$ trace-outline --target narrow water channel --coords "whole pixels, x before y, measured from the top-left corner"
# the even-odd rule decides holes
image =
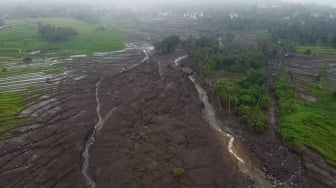
[[[100,111],[99,89],[100,84],[102,80],[101,78],[96,84],[96,89],[95,96],[97,105],[96,110],[97,115],[98,117],[98,121],[95,126],[94,129],[90,135],[86,144],[83,152],[82,155],[84,161],[82,167],[82,173],[85,178],[90,186],[91,188],[95,188],[96,186],[96,184],[92,178],[89,174],[89,163],[90,155],[89,151],[92,144],[93,145],[95,141],[95,137],[97,128],[102,124],[102,119]]]
[[[85,148],[82,154],[83,161],[82,168],[82,173],[86,180],[88,184],[91,188],[95,188],[96,187],[96,183],[95,182],[92,178],[89,173],[90,152],[90,148],[95,142],[96,133],[98,133],[102,128],[106,120],[111,116],[113,112],[116,108],[112,108],[104,118],[101,115],[101,106],[99,98],[99,90],[100,84],[103,79],[101,79],[95,84],[96,88],[95,97],[97,105],[96,107],[96,111],[98,119],[98,122],[96,123],[92,132],[89,136],[85,146]],[[135,49],[142,49],[145,56],[141,63],[133,65],[126,70],[129,70],[150,59],[147,49],[143,49],[136,46],[135,45]],[[122,72],[125,70],[121,71]]]

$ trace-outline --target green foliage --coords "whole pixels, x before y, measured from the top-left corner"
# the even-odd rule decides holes
[[[184,176],[185,174],[185,170],[184,169],[179,167],[175,167],[173,170],[173,174],[178,177]]]
[[[336,147],[335,149],[336,141],[334,138],[336,137],[336,115],[336,102],[333,96],[333,91],[328,89],[322,89],[311,85],[310,93],[319,98],[320,100],[315,103],[305,101],[299,98],[294,87],[288,84],[284,79],[280,79],[276,84],[275,88],[277,97],[279,98],[279,108],[281,117],[280,122],[280,132],[284,139],[294,148],[299,148],[302,146],[308,147],[322,155],[326,162],[332,166],[336,166]]]
[[[241,121],[256,129],[257,132],[261,132],[262,131],[268,127],[268,120],[260,109],[261,108],[246,106],[248,105],[240,105],[237,110],[237,114],[239,115]]]
[[[268,125],[268,121],[263,111],[268,110],[270,104],[270,100],[267,93],[265,74],[267,74],[263,71],[257,71],[253,70],[248,73],[246,77],[237,82],[230,82],[223,84],[216,85],[216,91],[220,96],[221,100],[230,107],[233,100],[235,100],[234,110],[235,110],[241,121],[256,129],[257,133],[263,131]]]
[[[189,53],[189,57],[191,57],[194,61],[196,66],[204,70],[208,70],[208,72],[217,72],[223,70],[234,73],[247,73],[251,69],[259,69],[265,65],[265,57],[263,53],[260,48],[254,47],[248,47],[232,43],[229,45],[224,45],[224,47],[219,47],[218,42],[215,38],[207,37],[203,37],[197,40],[188,39],[190,40],[185,41],[185,45]]]
[[[70,27],[64,27],[48,25],[43,25],[39,24],[38,28],[38,32],[42,38],[43,39],[50,42],[59,42],[68,40],[69,38],[74,36],[77,35],[77,31],[74,29]]]
[[[13,93],[1,93],[0,96],[0,133],[2,133],[18,126],[24,125],[32,120],[25,118],[17,118],[18,113],[25,108],[25,106],[23,102],[24,100],[24,96],[25,96],[24,92],[17,92]]]
[[[162,41],[155,44],[155,50],[156,50],[163,53],[167,52],[171,52],[174,51],[180,42],[180,40],[178,36],[174,35],[173,35],[171,36],[170,36],[162,40]]]
[[[275,86],[275,93],[278,99],[279,99],[279,103],[280,113],[281,115],[285,115],[296,112],[301,104],[302,104],[302,102],[298,97],[296,91],[296,89],[292,86],[281,80],[277,82]]]
[[[209,76],[221,74],[225,71],[224,75],[236,74],[245,75],[244,77],[236,81],[231,81],[224,83],[218,83],[215,87],[216,92],[220,97],[221,101],[228,106],[229,112],[233,111],[237,113],[243,123],[244,122],[254,128],[259,132],[267,128],[268,122],[266,117],[263,111],[268,110],[270,103],[267,91],[267,82],[266,71],[264,70],[265,64],[265,55],[261,48],[252,46],[248,47],[236,44],[233,41],[234,36],[232,33],[228,33],[225,38],[225,43],[224,47],[219,47],[217,38],[207,37],[202,37],[199,39],[190,38],[182,43],[187,48],[190,57],[195,61],[195,68]]]

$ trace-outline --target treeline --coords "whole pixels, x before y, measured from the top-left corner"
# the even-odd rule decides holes
[[[299,44],[313,44],[329,46],[336,48],[336,33],[334,32],[336,29],[336,14],[335,8],[316,5],[304,5],[280,4],[274,7],[258,7],[254,6],[237,8],[234,9],[229,7],[221,12],[208,13],[212,16],[204,18],[205,20],[204,24],[209,24],[213,27],[225,30],[248,32],[263,31],[267,31],[272,35],[280,40],[284,40]]]
[[[39,24],[38,28],[38,32],[42,39],[43,39],[50,42],[60,42],[65,41],[74,36],[77,35],[77,31],[74,29],[70,27],[62,27],[49,25],[43,25]]]
[[[223,40],[224,46],[220,47],[219,43],[218,38],[210,37],[202,37],[198,39],[190,38],[182,42],[182,46],[186,48],[189,54],[193,59],[198,69],[205,71],[209,74],[211,74],[225,70],[225,71],[235,73],[246,73],[252,69],[258,69],[262,68],[265,64],[265,57],[262,49],[254,46],[245,46],[232,42],[232,34],[228,34]]]
[[[70,17],[84,21],[90,23],[96,23],[99,17],[106,14],[106,9],[98,9],[94,7],[86,5],[81,5],[77,4],[76,6],[70,6],[65,4],[53,5],[40,3],[38,4],[32,4],[22,5],[22,2],[19,6],[14,3],[12,5],[4,6],[0,7],[0,17],[4,17],[7,19],[16,19],[37,18],[42,17],[46,18],[51,17]]]
[[[265,68],[265,57],[261,48],[257,47],[249,47],[236,44],[232,42],[232,35],[227,35],[224,46],[219,45],[218,39],[209,37],[203,37],[198,39],[190,38],[182,43],[182,44],[187,50],[194,63],[195,69],[198,70],[201,75],[205,74],[207,76],[223,76],[228,78],[233,74],[238,78],[227,79],[232,81],[220,81],[216,83],[215,88],[216,93],[220,96],[221,102],[227,106],[230,113],[233,112],[237,114],[241,121],[256,129],[256,131],[261,131],[268,127],[268,121],[265,115],[265,111],[268,110],[270,103],[267,90],[267,78]]]

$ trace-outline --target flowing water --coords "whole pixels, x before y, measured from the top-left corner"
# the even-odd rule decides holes
[[[194,84],[198,93],[200,98],[204,105],[204,114],[205,118],[211,126],[221,133],[225,135],[229,140],[228,147],[227,145],[228,150],[234,157],[239,163],[239,166],[242,172],[247,173],[252,180],[254,181],[258,188],[265,188],[272,187],[272,184],[266,180],[264,176],[261,171],[250,165],[243,160],[238,154],[234,152],[234,143],[235,139],[232,135],[227,132],[228,128],[224,125],[220,125],[215,115],[215,112],[211,104],[209,103],[207,94],[205,90],[198,84],[195,81],[191,75],[190,79]]]
[[[209,102],[208,97],[206,92],[195,80],[191,75],[189,78],[194,84],[199,96],[200,100],[203,102],[204,106],[204,114],[205,118],[212,127],[218,131],[226,136],[229,140],[227,148],[230,154],[232,154],[234,158],[238,161],[239,167],[241,171],[249,175],[249,176],[255,183],[258,188],[271,188],[272,184],[268,181],[265,178],[261,171],[250,165],[242,158],[236,153],[234,151],[234,143],[235,139],[232,135],[228,133],[229,131],[228,127],[224,125],[221,125],[218,121],[215,114],[215,111],[212,106]],[[177,58],[174,63],[178,65],[180,61],[181,61],[188,57],[189,56],[184,56]]]
[[[179,57],[174,61],[175,65],[179,65],[179,62],[189,57],[187,56],[189,55],[185,55],[180,57]]]
[[[96,89],[95,96],[97,105],[96,110],[97,115],[98,117],[98,121],[89,137],[84,150],[82,154],[82,156],[84,160],[82,168],[82,173],[85,178],[90,186],[92,187],[90,188],[95,188],[96,186],[96,184],[89,174],[89,163],[90,155],[89,150],[91,146],[92,145],[94,144],[97,127],[102,124],[102,119],[100,111],[99,89],[100,84],[102,80],[101,78],[96,84]]]
[[[100,84],[103,79],[100,79],[96,84],[96,89],[95,96],[97,105],[96,107],[96,111],[98,119],[98,121],[95,126],[86,143],[85,148],[82,154],[83,159],[84,161],[82,167],[82,173],[85,178],[90,186],[91,188],[95,188],[96,187],[96,183],[95,182],[89,174],[89,166],[90,154],[89,152],[90,148],[95,142],[96,133],[98,133],[102,128],[106,120],[111,116],[113,112],[116,108],[112,108],[103,119],[102,115],[101,117],[101,106],[99,98],[99,90]],[[140,64],[148,60],[150,59],[147,49],[142,49],[145,55],[144,59],[142,60]],[[135,67],[139,64],[136,64],[126,69],[129,70]],[[135,46],[135,49],[139,49],[139,47]],[[123,72],[124,70],[120,71]]]

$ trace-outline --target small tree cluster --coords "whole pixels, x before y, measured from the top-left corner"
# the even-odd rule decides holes
[[[180,40],[178,36],[173,35],[171,36],[170,36],[162,40],[162,41],[155,44],[155,50],[156,50],[163,53],[167,52],[171,52],[174,51],[180,42]]]
[[[58,27],[54,26],[47,24],[49,25],[39,25],[38,32],[42,38],[43,39],[52,42],[60,42],[65,41],[74,36],[78,33],[77,32],[75,29],[68,27]]]

